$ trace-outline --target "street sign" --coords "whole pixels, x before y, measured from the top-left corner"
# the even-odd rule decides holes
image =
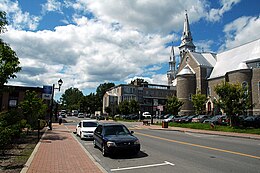
[[[47,100],[51,100],[52,96],[52,86],[43,86],[43,91],[42,98]]]

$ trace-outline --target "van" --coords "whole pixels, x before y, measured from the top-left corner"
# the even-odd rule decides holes
[[[143,112],[142,116],[143,116],[144,119],[151,119],[151,114],[148,112]]]

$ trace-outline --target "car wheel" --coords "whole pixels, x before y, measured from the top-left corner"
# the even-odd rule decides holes
[[[80,132],[80,139],[83,139],[82,132]]]
[[[104,145],[102,147],[102,154],[105,158],[107,156],[107,152]]]
[[[93,142],[94,148],[97,148],[96,142],[94,138]]]

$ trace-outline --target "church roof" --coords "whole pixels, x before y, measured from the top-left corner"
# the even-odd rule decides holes
[[[178,76],[183,75],[187,75],[194,74],[194,73],[189,66],[190,65],[186,65],[177,75]]]
[[[260,38],[256,40],[248,43],[232,49],[218,54],[216,55],[217,59],[216,65],[215,66],[209,78],[210,79],[224,76],[227,72],[235,71],[236,70],[245,69],[245,66],[239,64],[242,63],[251,62],[260,58]]]
[[[206,67],[214,67],[216,63],[215,55],[211,53],[204,53],[190,52],[190,53],[194,59],[197,63],[198,65]]]

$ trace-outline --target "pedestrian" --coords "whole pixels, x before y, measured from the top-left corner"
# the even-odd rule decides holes
[[[59,121],[59,125],[61,125],[62,121],[62,117],[63,116],[59,115],[58,120]]]

